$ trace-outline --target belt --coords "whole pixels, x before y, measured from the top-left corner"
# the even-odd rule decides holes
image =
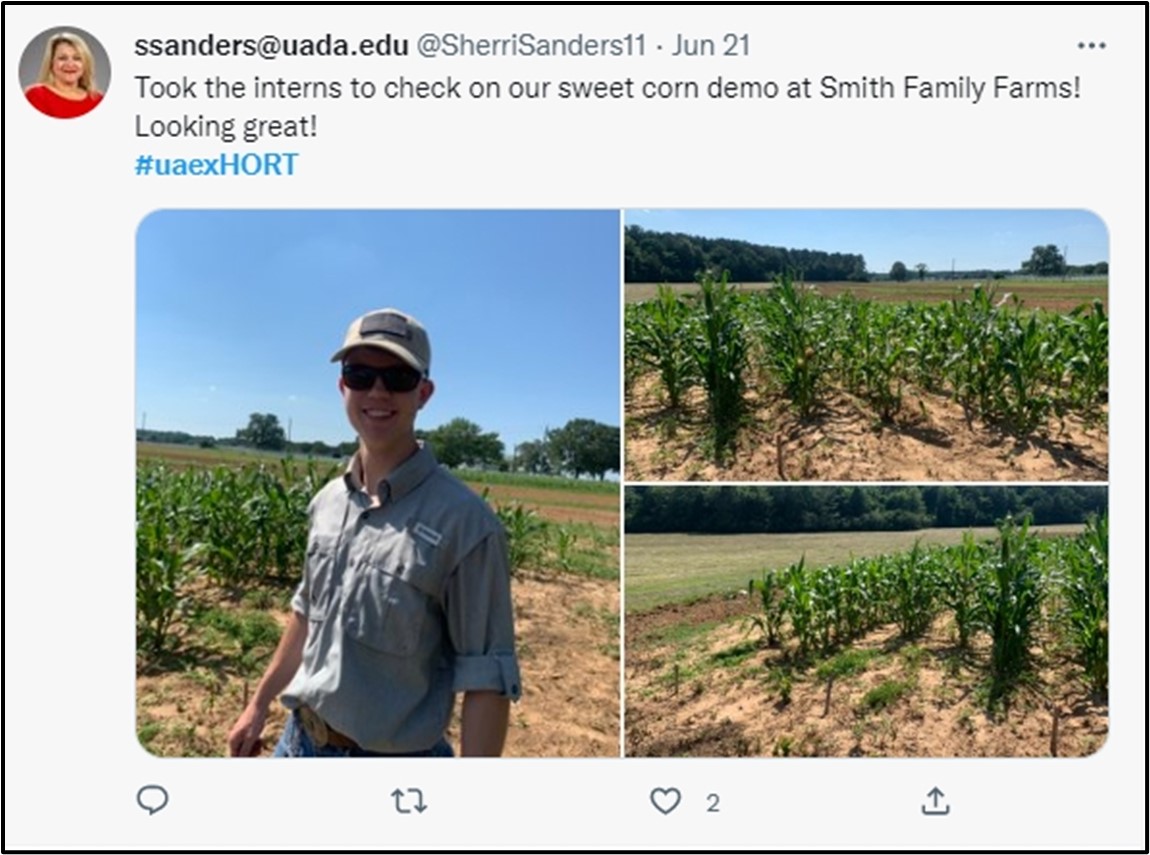
[[[354,740],[331,727],[320,717],[316,711],[305,705],[301,705],[298,709],[301,725],[317,749],[329,746],[339,748],[361,748]]]

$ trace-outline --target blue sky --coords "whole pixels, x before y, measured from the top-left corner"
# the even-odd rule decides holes
[[[436,392],[416,426],[429,429],[461,415],[500,435],[508,450],[576,417],[620,425],[619,354],[619,212],[613,211],[159,211],[145,218],[137,232],[136,425],[231,438],[253,412],[274,412],[295,441],[355,439],[340,403],[337,365],[328,362],[354,318],[372,309],[395,306],[416,316],[429,330]]]
[[[794,249],[810,249],[863,255],[869,272],[886,273],[897,260],[912,268],[921,261],[932,271],[961,270],[1016,270],[1028,259],[1034,246],[1053,244],[1065,250],[1069,264],[1086,264],[1109,260],[1108,235],[1105,225],[1095,214],[1084,210],[668,210],[627,210],[623,216],[626,225],[714,238],[722,237]]]

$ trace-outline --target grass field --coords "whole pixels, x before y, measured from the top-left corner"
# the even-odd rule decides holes
[[[1108,312],[1108,279],[1015,279],[995,280],[991,282],[1000,292],[1017,294],[1027,307],[1066,311],[1099,298]],[[919,302],[942,303],[960,295],[965,290],[968,294],[977,280],[930,280],[922,282],[895,283],[891,282],[856,283],[849,282],[810,283],[823,296],[833,297],[848,291],[860,299],[894,302],[914,301]],[[652,299],[656,296],[658,283],[627,283],[624,289],[625,301],[629,303]],[[698,292],[698,283],[678,283],[670,286],[678,295]],[[737,283],[740,290],[755,291],[773,287],[773,283]]]
[[[625,536],[625,607],[627,612],[643,612],[671,603],[681,603],[716,594],[746,591],[750,579],[759,577],[763,569],[784,567],[806,556],[806,566],[814,568],[847,561],[852,558],[904,551],[921,538],[923,544],[957,544],[967,529],[956,528],[899,532],[859,532],[723,535],[667,534],[630,534]],[[1078,533],[1082,525],[1035,527],[1034,531],[1054,534]],[[993,538],[998,531],[992,527],[973,529],[977,538]]]

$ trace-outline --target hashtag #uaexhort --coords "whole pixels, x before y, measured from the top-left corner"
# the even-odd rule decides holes
[[[136,159],[134,172],[139,176],[294,176],[298,152],[237,152],[225,153],[210,158],[159,157],[149,154],[141,154]]]

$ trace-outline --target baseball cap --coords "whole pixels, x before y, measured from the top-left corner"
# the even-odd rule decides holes
[[[415,318],[394,308],[384,308],[367,313],[353,321],[349,327],[342,346],[331,358],[332,362],[340,361],[352,349],[358,347],[375,347],[394,354],[425,375],[429,374],[431,351],[427,331]]]

